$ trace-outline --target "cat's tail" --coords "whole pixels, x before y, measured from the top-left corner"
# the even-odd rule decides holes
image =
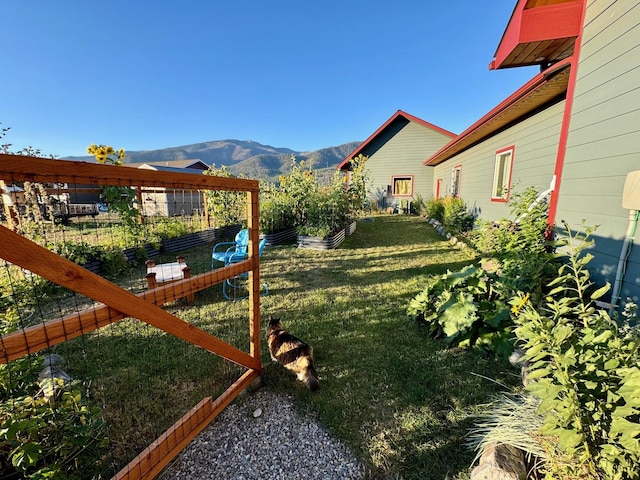
[[[313,363],[310,363],[307,368],[305,372],[304,382],[307,386],[312,392],[316,391],[319,387],[319,382],[316,370],[315,369]]]

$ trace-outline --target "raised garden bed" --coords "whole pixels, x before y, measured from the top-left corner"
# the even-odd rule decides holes
[[[272,246],[285,244],[290,243],[296,240],[297,235],[297,231],[295,227],[290,227],[292,228],[276,233],[262,234],[259,238],[266,238],[266,246]]]
[[[298,235],[297,238],[298,248],[305,248],[317,250],[327,250],[334,249],[340,245],[344,240],[346,236],[345,228],[331,235],[323,238],[312,236]]]
[[[162,240],[161,250],[164,252],[176,253],[191,248],[214,242],[221,239],[234,237],[243,227],[239,225],[226,226],[221,228],[211,229],[184,235],[178,237]]]
[[[345,227],[345,231],[346,235],[351,235],[356,231],[357,223],[355,220],[353,221]]]

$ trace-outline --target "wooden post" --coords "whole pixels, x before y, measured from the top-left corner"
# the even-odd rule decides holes
[[[136,189],[136,196],[138,204],[137,211],[138,209],[138,214],[137,218],[138,224],[142,225],[144,221],[143,216],[143,207],[142,190],[141,186],[137,186]]]
[[[252,261],[253,267],[249,272],[249,306],[250,328],[250,356],[260,361],[260,339],[261,335],[260,304],[259,246],[259,191],[247,192],[248,212],[249,246],[249,257]]]
[[[209,212],[207,196],[206,192],[204,192],[203,195],[203,207],[204,211],[205,223],[207,228],[211,228],[211,223],[210,212]]]
[[[18,231],[17,230],[19,222],[16,212],[16,208],[12,208],[13,202],[9,193],[7,184],[2,180],[0,180],[0,189],[2,192],[3,206],[5,214],[7,224],[8,228],[14,231]]]

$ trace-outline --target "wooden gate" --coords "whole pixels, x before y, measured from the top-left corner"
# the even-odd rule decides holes
[[[260,289],[258,248],[259,238],[258,182],[254,180],[226,178],[192,174],[137,169],[128,167],[0,154],[0,179],[6,187],[24,181],[58,185],[78,183],[99,188],[103,186],[150,187],[195,191],[218,190],[247,192],[247,220],[250,238],[248,259],[240,263],[199,274],[136,295],[37,244],[12,230],[12,210],[5,205],[7,226],[0,226],[0,258],[100,303],[101,305],[23,329],[1,337],[0,363],[5,363],[83,335],[128,317],[137,319],[243,367],[244,373],[217,399],[205,398],[114,477],[118,479],[153,478],[246,387],[260,375]],[[161,308],[164,303],[196,293],[245,272],[249,273],[249,351],[245,352],[184,321]]]

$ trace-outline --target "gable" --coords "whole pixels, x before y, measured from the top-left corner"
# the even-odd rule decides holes
[[[425,135],[425,138],[430,137],[440,139],[441,145],[445,143],[456,135],[450,132],[400,110],[399,110],[352,152],[336,167],[341,170],[349,170],[350,166],[350,160],[361,154],[368,156],[372,155],[383,146],[392,139],[408,125],[413,124],[422,128],[420,135]],[[427,156],[430,153],[426,152]]]

